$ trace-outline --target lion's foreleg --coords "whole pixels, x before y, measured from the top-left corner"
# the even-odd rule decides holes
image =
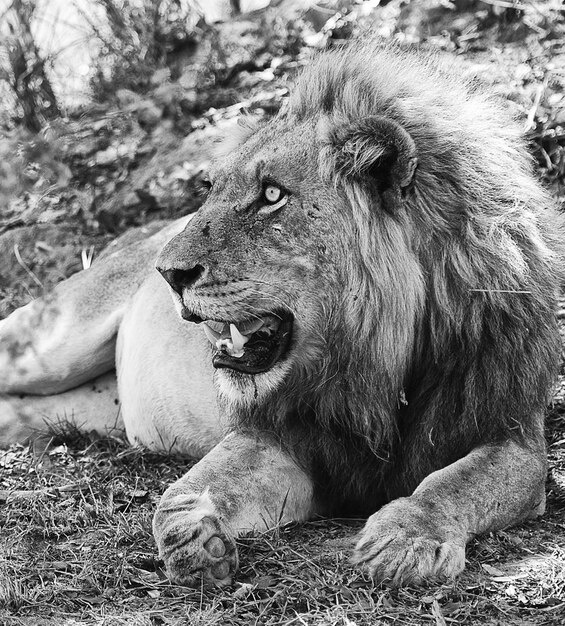
[[[269,438],[259,436],[234,433],[229,435],[183,477],[167,489],[161,500],[154,519],[154,534],[161,555],[165,560],[170,578],[178,583],[188,584],[198,575],[218,585],[229,583],[236,568],[238,559],[234,538],[240,534],[255,529],[266,529],[282,523],[307,519],[314,514],[313,486],[309,477],[278,444]]]
[[[369,518],[356,547],[354,561],[366,567],[375,579],[397,585],[456,576],[464,569],[465,545],[469,539],[478,534],[506,527],[543,512],[545,504],[544,486],[546,470],[545,453],[542,445],[532,443],[530,448],[512,442],[499,445],[478,447],[462,459],[428,476],[410,497],[394,500]]]

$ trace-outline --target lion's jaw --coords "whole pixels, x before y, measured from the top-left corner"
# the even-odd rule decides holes
[[[297,379],[304,383],[305,372],[312,373],[324,356],[325,346],[318,331],[324,325],[321,319],[323,314],[316,305],[297,296],[289,298],[289,309],[282,308],[282,297],[273,295],[262,301],[256,298],[258,284],[241,289],[237,303],[212,296],[209,286],[206,295],[199,295],[198,290],[183,294],[173,293],[173,299],[179,315],[186,320],[197,324],[209,342],[210,358],[215,368],[214,380],[220,397],[228,406],[230,414],[241,408],[262,405],[275,393],[289,386],[294,387]],[[282,283],[272,290],[281,293],[289,290]],[[254,317],[250,317],[250,311],[254,312]],[[309,319],[311,323],[305,323],[305,318]]]
[[[293,370],[293,365],[291,359],[276,363],[270,370],[263,373],[252,375],[247,375],[227,368],[215,370],[214,380],[220,400],[224,405],[228,414],[232,415],[237,413],[241,409],[246,409],[250,407],[264,404],[271,396],[279,391]]]
[[[267,293],[265,284],[261,290],[264,297],[258,298],[260,281],[233,279],[221,281],[221,286],[208,285],[205,289],[183,289],[181,293],[171,290],[174,305],[180,317],[198,326],[209,342],[209,357],[215,369],[214,381],[220,397],[230,407],[230,413],[242,407],[261,404],[275,391],[279,389],[295,368],[296,354],[302,352],[299,346],[301,334],[300,323],[288,309],[284,310],[282,297]],[[270,289],[274,292],[281,292],[285,289],[280,285]],[[227,291],[233,294],[229,301],[223,295]],[[234,295],[235,285],[239,285],[238,293]]]
[[[296,319],[282,298],[275,295],[281,289],[272,279],[267,286],[260,280],[234,278],[226,268],[223,273],[224,280],[208,284],[201,288],[173,290],[172,295],[177,311],[181,318],[198,325],[210,344],[210,358],[215,369],[226,372],[229,380],[245,381],[270,371],[285,361],[292,349],[296,333]],[[238,389],[245,383],[237,382]]]

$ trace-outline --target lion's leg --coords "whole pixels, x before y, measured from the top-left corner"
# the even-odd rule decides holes
[[[78,273],[56,286],[52,292],[15,311],[0,323],[0,393],[11,394],[25,393],[45,395],[56,394],[73,388],[114,368],[116,337],[123,315],[132,296],[154,268],[155,257],[164,244],[187,223],[188,218],[182,218],[146,240],[129,245],[102,259],[87,270]]]
[[[16,442],[21,442],[59,430],[65,430],[68,426],[72,426],[83,432],[96,432],[101,435],[122,434],[124,429],[119,406],[115,373],[110,372],[72,390],[51,396],[29,396],[25,395],[11,396],[0,396],[0,449]]]
[[[369,518],[356,547],[353,561],[366,567],[375,579],[397,585],[455,576],[463,570],[465,559],[465,545],[474,535],[503,528],[544,512],[545,503],[544,486],[546,472],[545,453],[542,445],[532,444],[531,449],[510,441],[500,445],[478,447],[462,459],[428,476],[410,497],[394,500]]]
[[[217,585],[229,584],[237,565],[237,552],[234,537],[253,529],[263,529],[291,521],[305,520],[314,514],[313,485],[309,477],[280,446],[270,439],[236,433],[229,435],[182,478],[170,487],[163,496],[154,518],[154,533],[159,550],[166,563],[170,578],[179,584],[191,583],[198,574]]]
[[[88,298],[92,295],[89,271],[74,276],[57,286],[51,294],[38,299],[15,311],[7,318],[0,321],[0,393],[14,394],[25,393],[47,395],[65,391],[114,368],[115,339],[123,311],[123,303],[103,302],[99,305]]]

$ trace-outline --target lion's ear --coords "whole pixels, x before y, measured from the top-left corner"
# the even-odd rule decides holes
[[[335,126],[330,132],[330,142],[333,148],[335,172],[343,179],[353,181],[377,191],[381,196],[387,210],[393,210],[401,200],[406,189],[412,182],[417,164],[416,146],[410,134],[396,122],[381,116],[371,116],[344,126]]]

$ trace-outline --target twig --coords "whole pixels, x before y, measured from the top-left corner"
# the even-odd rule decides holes
[[[89,269],[92,263],[94,255],[94,246],[90,246],[88,249],[84,248],[81,251],[81,261],[83,270]]]
[[[80,483],[64,485],[59,487],[53,487],[37,490],[0,490],[0,503],[9,503],[15,501],[22,501],[45,497],[50,498],[56,498],[62,493],[70,493],[80,491],[85,485],[84,481]]]
[[[527,290],[516,290],[494,289],[470,289],[469,292],[488,293],[498,293],[521,294],[531,294],[531,291]]]
[[[525,10],[526,6],[518,2],[513,2],[502,0],[479,0],[482,2],[494,6],[504,8],[514,9],[521,10]]]
[[[16,259],[21,266],[41,289],[45,288],[42,283],[33,272],[26,263],[21,256],[18,245],[14,244],[13,250],[16,257]]]
[[[432,615],[434,619],[437,626],[447,626],[447,624],[440,607],[438,601],[434,598],[431,609]]]
[[[18,216],[7,221],[2,223],[0,226],[0,235],[12,229],[25,225],[25,221]]]
[[[537,89],[533,104],[529,112],[524,128],[524,132],[527,132],[535,127],[534,119],[538,108],[544,91],[547,86],[547,78],[545,78],[542,84],[539,85]]]

